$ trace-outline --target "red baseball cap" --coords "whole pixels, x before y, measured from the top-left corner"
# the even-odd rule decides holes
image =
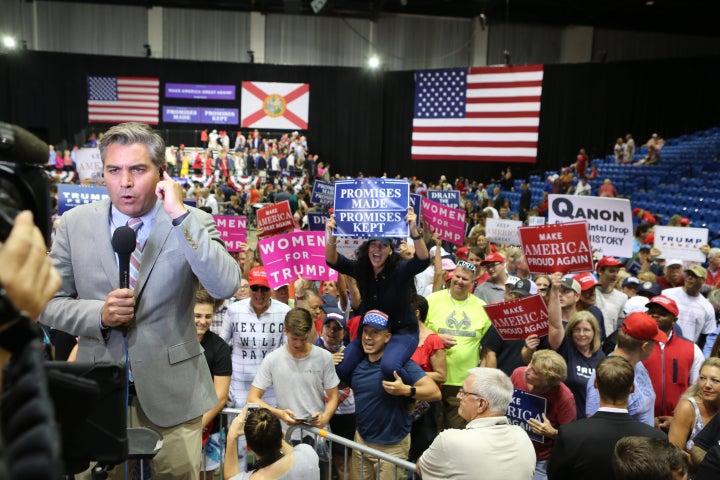
[[[573,277],[581,286],[581,291],[589,290],[597,285],[597,282],[592,274],[588,272],[584,272],[577,275]]]
[[[490,253],[492,254],[487,255],[480,265],[484,265],[494,263],[500,262],[498,263],[504,263],[505,259],[502,254],[498,253]]]
[[[611,256],[607,256],[600,259],[597,264],[597,269],[598,271],[603,268],[606,267],[613,267],[622,265],[622,261],[621,263],[617,258]]]
[[[649,341],[650,340],[667,343],[667,336],[663,331],[659,330],[658,325],[654,318],[644,312],[633,312],[625,320],[621,328],[624,333],[636,339]]]
[[[456,258],[460,259],[461,260],[467,260],[467,259],[469,252],[469,247],[461,247],[457,249],[456,254]]]
[[[265,268],[260,266],[254,267],[249,271],[248,280],[249,286],[259,285],[265,287],[270,288],[267,278]]]
[[[672,314],[677,317],[679,313],[679,309],[675,301],[672,299],[663,295],[659,295],[651,298],[650,300],[646,305],[647,308],[651,304],[655,304],[663,308]]]

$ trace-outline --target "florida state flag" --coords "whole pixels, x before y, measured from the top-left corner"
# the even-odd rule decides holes
[[[308,130],[309,84],[278,83],[260,82],[242,82],[241,105],[241,127],[246,128],[281,129],[289,129]]]

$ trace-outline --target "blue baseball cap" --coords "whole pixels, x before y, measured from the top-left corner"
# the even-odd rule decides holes
[[[344,316],[342,312],[338,308],[334,307],[327,307],[324,309],[326,313],[323,325],[333,321],[337,322],[340,326],[340,327],[345,328],[346,324]]]
[[[388,315],[383,312],[379,310],[371,310],[365,313],[362,323],[362,325],[369,325],[379,330],[383,330],[388,328]]]
[[[327,312],[328,307],[329,308],[338,308],[338,299],[334,296],[330,294],[323,294],[320,298],[322,299],[323,303],[322,302],[321,308]]]
[[[392,240],[391,238],[383,237],[373,237],[368,239],[368,243],[373,241],[377,241],[389,247],[392,246]]]

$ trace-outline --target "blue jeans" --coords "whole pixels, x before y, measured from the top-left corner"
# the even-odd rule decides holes
[[[536,467],[533,475],[532,480],[547,480],[547,468],[548,460],[538,460],[536,463]]]
[[[418,346],[419,340],[419,332],[404,329],[393,334],[390,340],[386,345],[381,360],[381,371],[385,380],[394,380],[393,372],[396,371],[406,385],[414,385],[412,381],[404,368],[404,364],[408,361]],[[352,387],[351,380],[353,371],[363,358],[365,354],[362,347],[360,335],[343,350],[344,357],[342,362],[336,366],[336,371],[340,379]]]

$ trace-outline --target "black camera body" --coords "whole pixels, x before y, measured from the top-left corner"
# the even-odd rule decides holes
[[[35,223],[42,233],[47,246],[49,247],[52,227],[51,222],[52,209],[50,195],[50,184],[46,171],[41,167],[48,161],[48,146],[36,137],[20,127],[0,122],[0,242],[5,241],[13,226],[15,216],[21,211],[26,210],[32,211]]]

